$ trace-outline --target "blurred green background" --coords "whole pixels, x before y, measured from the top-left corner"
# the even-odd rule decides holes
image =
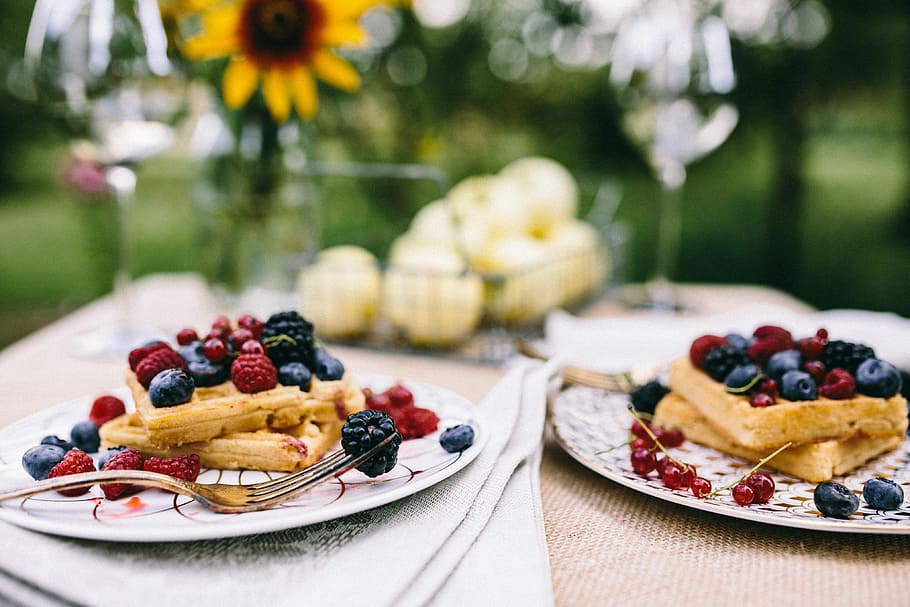
[[[905,2],[827,0],[813,4],[826,19],[827,34],[816,44],[792,44],[785,40],[733,41],[737,83],[731,97],[740,110],[740,122],[731,138],[716,152],[690,167],[684,202],[683,237],[676,279],[688,282],[757,283],[780,288],[820,308],[851,307],[910,314],[910,6]],[[562,162],[579,178],[586,203],[604,180],[620,185],[623,195],[615,218],[628,227],[630,238],[624,276],[629,281],[644,280],[653,264],[657,190],[640,155],[622,135],[608,69],[570,66],[551,55],[529,54],[520,74],[505,70],[490,59],[497,39],[519,39],[522,25],[507,20],[508,11],[537,11],[559,24],[584,24],[585,14],[579,1],[529,0],[521,2],[472,2],[466,15],[446,27],[428,27],[409,12],[394,13],[395,40],[364,64],[364,90],[351,96],[321,92],[322,110],[310,129],[316,159],[426,163],[442,167],[453,183],[468,175],[496,172],[510,161],[525,155],[546,155]],[[100,209],[76,203],[58,182],[64,139],[35,109],[4,90],[0,99],[0,348],[108,290],[107,269],[91,255],[109,220]],[[177,153],[158,157],[141,168],[137,203],[130,223],[135,274],[197,269],[197,232],[191,202],[202,164]],[[326,189],[323,242],[364,244],[380,255],[417,209],[432,199],[425,189],[409,193],[375,184]],[[5,2],[0,9],[0,64],[4,72],[21,54],[32,3]],[[425,68],[403,78],[395,67],[416,54]]]

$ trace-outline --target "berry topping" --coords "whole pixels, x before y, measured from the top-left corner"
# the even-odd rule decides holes
[[[117,446],[106,450],[102,453],[100,455],[98,459],[98,469],[103,469],[106,463],[116,454],[128,448],[125,446]]]
[[[73,449],[68,451],[62,460],[49,471],[48,478],[52,478],[69,475],[96,471],[93,459],[80,449]],[[59,493],[69,497],[81,495],[89,491],[89,487],[80,487],[66,490],[60,490]]]
[[[99,427],[105,423],[125,413],[125,403],[120,399],[111,395],[104,395],[95,399],[91,407],[89,415],[89,419]]]
[[[209,387],[221,384],[230,378],[229,366],[225,363],[214,363],[204,358],[202,361],[193,361],[188,364],[188,369],[196,387]]]
[[[778,382],[772,379],[765,379],[758,384],[757,388],[757,392],[763,393],[773,397],[776,397],[778,394]]]
[[[218,315],[213,321],[211,325],[211,332],[219,334],[222,338],[226,338],[231,331],[232,328],[230,319],[224,315]]]
[[[396,383],[385,391],[385,394],[388,398],[391,407],[398,409],[414,406],[414,397],[412,392],[406,387],[400,383]]]
[[[758,341],[765,340],[773,340],[782,343],[790,343],[792,348],[793,343],[793,338],[791,332],[781,327],[773,325],[763,325],[754,330],[753,335]]]
[[[269,357],[264,354],[240,354],[231,365],[231,379],[239,391],[246,393],[253,393],[273,389],[277,384],[277,371]]]
[[[195,329],[191,328],[184,328],[178,332],[176,336],[177,342],[180,346],[185,346],[191,344],[192,342],[199,341],[199,337]]]
[[[70,441],[63,439],[56,435],[49,435],[41,438],[40,444],[45,445],[52,445],[60,447],[67,451],[74,448],[74,446]]]
[[[392,409],[391,399],[387,393],[388,392],[374,393],[368,388],[364,388],[364,392],[366,399],[366,404],[367,408],[384,412],[391,415]]]
[[[801,339],[798,343],[798,348],[804,359],[809,360],[816,360],[820,358],[824,350],[824,347],[827,342],[827,338],[816,335],[816,336]]]
[[[51,469],[63,460],[67,451],[61,447],[56,445],[41,444],[30,448],[22,456],[22,465],[26,472],[35,480],[43,480],[47,478]]]
[[[655,453],[649,449],[639,447],[631,451],[630,459],[633,470],[640,475],[645,476],[656,468],[657,460]]]
[[[864,483],[862,494],[863,498],[871,508],[878,510],[894,510],[898,508],[902,505],[904,498],[903,489],[894,480],[878,477],[873,477]]]
[[[630,396],[632,404],[636,411],[643,413],[653,414],[657,404],[669,391],[663,384],[658,381],[654,380],[638,386],[633,390]]]
[[[340,380],[343,376],[345,372],[344,366],[338,359],[333,357],[323,348],[315,348],[314,355],[313,369],[316,376],[321,380],[325,381]]]
[[[227,356],[228,352],[227,346],[224,341],[218,338],[208,338],[203,345],[203,353],[206,359],[211,362],[218,363],[224,361]]]
[[[694,340],[690,348],[689,356],[693,366],[699,369],[703,369],[703,361],[708,352],[714,348],[723,345],[730,345],[726,338],[714,335],[704,335]]]
[[[818,386],[823,383],[826,375],[826,369],[823,362],[816,360],[809,360],[802,364],[802,370],[810,375]]]
[[[733,487],[732,492],[732,497],[736,503],[742,506],[746,506],[752,504],[755,499],[755,492],[753,488],[744,482],[740,482]]]
[[[824,349],[820,359],[825,365],[827,369],[842,368],[855,375],[858,367],[862,362],[876,356],[873,349],[865,345],[838,340],[834,340],[825,344]]]
[[[100,440],[98,426],[88,419],[77,423],[71,429],[70,440],[74,446],[88,453],[93,453],[99,450]]]
[[[767,407],[775,404],[776,400],[774,396],[763,392],[757,392],[749,397],[749,404],[753,407]]]
[[[439,435],[439,443],[444,450],[449,453],[453,453],[463,451],[472,445],[475,437],[475,432],[472,426],[465,424],[460,424],[448,428]]]
[[[819,387],[819,394],[824,397],[831,399],[840,400],[852,398],[856,392],[856,386],[853,376],[847,371],[843,369],[834,369],[827,373],[822,384]]]
[[[683,468],[672,460],[668,460],[665,464],[658,469],[659,474],[662,482],[665,486],[671,489],[679,489],[683,483]],[[662,459],[667,460],[667,458]]]
[[[393,469],[397,462],[398,451],[401,441],[401,436],[397,433],[396,425],[392,418],[384,413],[372,410],[363,410],[350,415],[342,428],[341,444],[347,454],[356,457],[366,452],[389,436],[396,435],[393,439],[375,455],[356,468],[369,477],[376,477],[386,473]]]
[[[797,350],[791,350],[779,351],[771,355],[764,367],[766,375],[779,383],[784,373],[793,370],[800,370],[802,365],[802,354]]]
[[[813,379],[809,374],[802,371],[787,371],[781,379],[780,392],[782,398],[792,401],[808,401],[817,399],[817,387]]]
[[[168,458],[149,457],[143,463],[143,469],[147,471],[162,473],[176,478],[188,481],[195,481],[198,477],[200,470],[200,457],[196,454],[191,454]]]
[[[251,354],[265,354],[265,349],[261,342],[254,340],[250,340],[243,343],[240,349],[240,353]]]
[[[695,497],[701,498],[711,493],[712,491],[712,485],[710,481],[702,477],[696,477],[692,482],[690,486],[691,491]]]
[[[847,487],[841,484],[830,482],[826,482],[818,484],[813,493],[813,498],[815,506],[823,516],[846,519],[858,510],[860,498]]]
[[[747,356],[740,351],[728,345],[720,345],[708,351],[703,360],[703,370],[715,381],[722,382],[726,377],[735,367],[749,363]]]
[[[168,407],[188,402],[191,398],[195,389],[195,384],[193,378],[185,369],[164,369],[152,379],[148,392],[152,405],[157,408]]]
[[[438,426],[439,419],[436,413],[429,409],[417,407],[411,407],[404,409],[393,410],[392,416],[399,431],[403,439],[419,438],[435,431]]]
[[[189,366],[189,363],[203,361],[207,360],[204,353],[203,346],[203,342],[197,340],[180,347],[177,351]]]
[[[245,343],[254,339],[253,333],[249,329],[241,328],[231,333],[229,337],[229,342],[234,351],[240,351],[242,347]]]
[[[163,341],[156,341],[135,349],[128,354],[128,359],[129,365],[132,371],[136,372],[139,364],[148,354],[160,349],[171,349],[167,343]]]
[[[664,429],[660,428],[655,428],[654,431],[655,435],[664,447],[669,448],[673,448],[681,446],[685,441],[685,437],[683,432],[677,428]]]
[[[136,450],[132,448],[127,448],[113,454],[102,467],[102,470],[139,470],[143,469],[143,459],[141,454]],[[141,490],[141,487],[127,483],[103,483],[99,486],[107,498],[112,500],[117,499],[123,495]]]
[[[763,376],[761,371],[755,364],[744,364],[736,367],[728,373],[724,380],[727,391],[733,393],[746,393],[753,389],[762,380]]]
[[[249,330],[253,334],[253,338],[257,340],[261,338],[264,327],[264,323],[250,314],[244,314],[238,317],[237,323],[239,327]]]
[[[139,364],[136,370],[137,379],[144,388],[148,389],[151,382],[154,377],[163,370],[175,368],[186,369],[187,365],[184,359],[175,351],[169,347],[154,351],[147,355]]]
[[[753,490],[754,496],[752,503],[767,503],[773,497],[775,489],[775,484],[771,476],[763,472],[754,472],[747,477],[744,482]]]
[[[313,325],[294,310],[272,314],[266,322],[262,330],[261,339],[266,348],[267,353],[275,365],[279,366],[285,362],[298,361],[307,364],[312,362],[314,357],[314,346]]]
[[[307,392],[310,390],[312,381],[312,374],[308,367],[301,362],[297,361],[292,361],[283,365],[279,368],[277,377],[280,384],[288,386],[295,385],[299,387],[302,391]]]
[[[871,358],[860,363],[856,370],[855,377],[856,388],[859,393],[874,397],[889,398],[900,392],[902,388],[902,377],[896,367],[890,363],[875,358]]]
[[[749,338],[737,333],[731,333],[724,336],[730,345],[739,350],[745,352],[750,345],[755,342],[755,338]]]

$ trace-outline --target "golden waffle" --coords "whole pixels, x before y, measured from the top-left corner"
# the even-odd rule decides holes
[[[287,428],[299,425],[307,418],[320,423],[345,419],[349,413],[363,408],[365,400],[360,387],[349,373],[337,381],[322,381],[313,377],[310,392],[301,391],[297,386],[278,386],[270,390],[249,394],[240,392],[230,381],[211,387],[197,387],[189,402],[177,406],[157,408],[152,404],[147,391],[138,381],[134,373],[130,371],[127,375],[127,383],[132,393],[139,419],[147,431],[149,443],[157,447],[169,447],[209,440],[226,434],[272,428]]]
[[[883,453],[893,450],[902,444],[905,437],[901,434],[871,438],[859,436],[843,440],[830,440],[803,444],[785,449],[768,462],[767,466],[813,483],[828,481],[834,476],[842,475]],[[760,451],[743,447],[733,442],[723,433],[719,432],[695,406],[677,394],[670,393],[660,401],[655,410],[654,423],[659,426],[680,428],[688,440],[755,463],[774,450]]]
[[[812,401],[788,401],[780,398],[776,404],[766,407],[751,407],[747,397],[727,393],[725,386],[694,367],[686,356],[671,364],[669,384],[671,390],[684,398],[698,410],[717,432],[721,433],[732,443],[754,450],[769,451],[787,442],[800,443],[845,439],[857,436],[889,438],[902,434],[907,428],[907,402],[900,394],[887,399],[858,395],[852,399],[838,400],[823,398]]]
[[[122,446],[135,448],[144,455],[166,458],[196,453],[203,466],[216,469],[278,471],[289,471],[316,463],[339,439],[344,421],[340,420],[318,421],[310,416],[301,424],[283,431],[263,430],[229,433],[204,442],[188,443],[171,447],[157,447],[149,440],[149,436],[137,414],[129,412],[103,425],[100,430],[103,448]]]

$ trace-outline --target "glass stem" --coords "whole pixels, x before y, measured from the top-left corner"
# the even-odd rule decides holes
[[[660,196],[658,214],[658,226],[655,267],[649,286],[650,308],[675,310],[677,304],[674,290],[671,283],[671,278],[675,273],[681,238],[682,218],[681,209],[683,189],[686,178],[685,168],[680,162],[668,161],[659,169]]]
[[[128,217],[136,194],[136,174],[132,169],[125,166],[118,165],[109,167],[106,175],[108,184],[112,193],[116,207],[116,235],[115,262],[113,286],[113,296],[117,325],[121,327],[127,327],[131,326],[132,294],[132,286],[130,260],[130,249],[127,236],[129,232]]]

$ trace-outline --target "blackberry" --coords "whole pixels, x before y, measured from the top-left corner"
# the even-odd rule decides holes
[[[657,403],[669,392],[668,388],[655,379],[647,383],[637,386],[630,395],[632,404],[636,411],[643,413],[653,414]]]
[[[703,370],[713,379],[718,382],[722,382],[733,369],[738,366],[749,364],[749,358],[744,352],[728,345],[720,345],[708,351],[703,362]]]
[[[310,367],[314,359],[314,344],[313,325],[294,310],[276,313],[270,316],[263,327],[261,340],[269,357],[277,368],[288,362],[299,361]]]
[[[876,357],[874,350],[870,347],[863,344],[848,342],[840,340],[834,340],[825,344],[820,360],[825,364],[825,368],[829,370],[836,368],[841,368],[846,370],[855,375],[857,368],[863,361]]]
[[[373,477],[379,476],[393,469],[397,462],[398,450],[401,443],[401,437],[392,418],[386,414],[379,411],[366,409],[349,415],[341,431],[341,443],[345,453],[355,457],[364,453],[390,435],[396,436],[389,443],[373,456],[359,465],[357,469],[368,476]]]

